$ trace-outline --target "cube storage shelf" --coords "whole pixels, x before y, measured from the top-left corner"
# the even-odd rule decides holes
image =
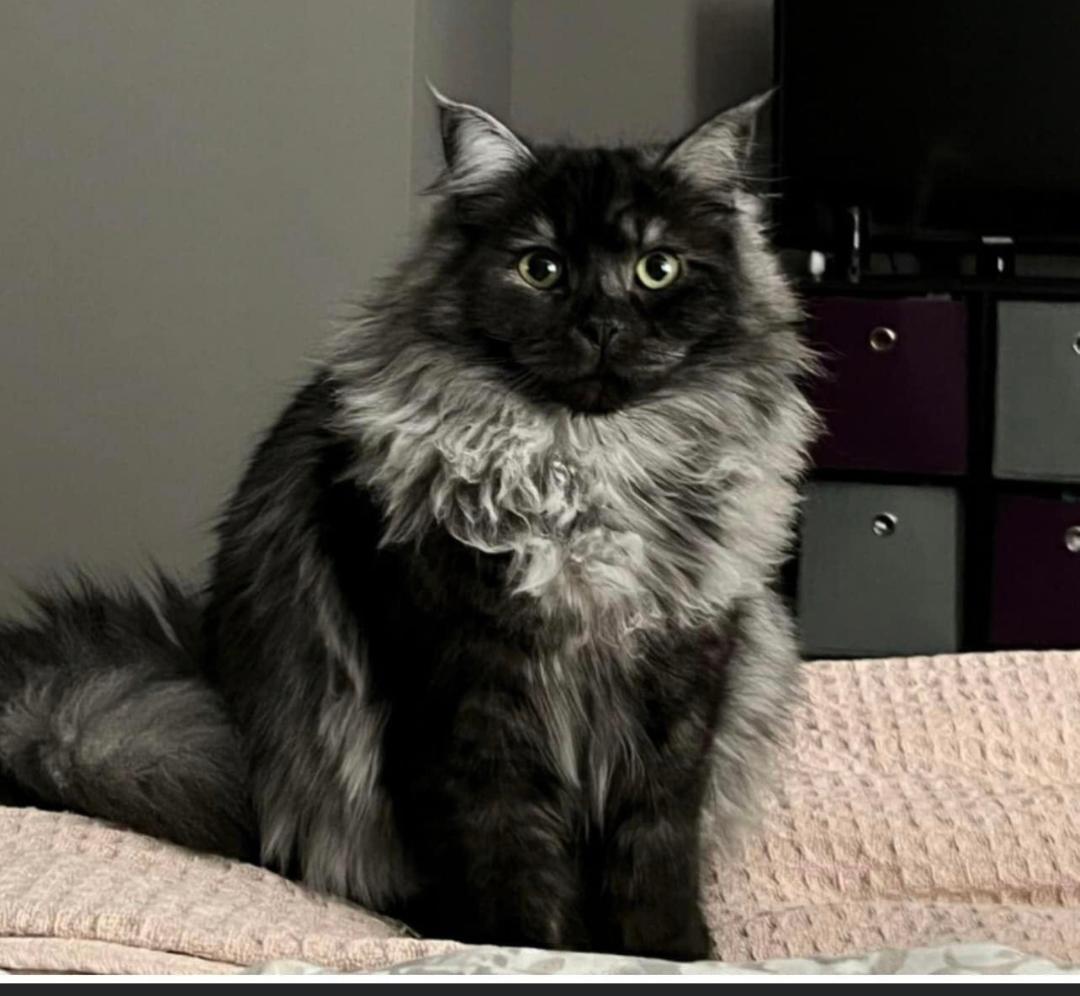
[[[822,285],[807,290],[808,337],[821,353],[825,373],[810,390],[827,428],[814,453],[815,468],[806,488],[793,586],[805,656],[877,656],[1007,648],[1080,647],[1080,281],[987,281],[959,279],[936,281]]]

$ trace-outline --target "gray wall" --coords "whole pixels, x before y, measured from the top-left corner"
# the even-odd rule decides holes
[[[566,137],[599,142],[667,138],[719,110],[769,87],[772,79],[772,0],[516,0],[513,6],[512,116],[523,132],[546,141]]]
[[[151,554],[165,564],[196,574],[211,548],[209,527],[253,442],[305,370],[303,359],[322,337],[336,301],[380,271],[400,247],[409,212],[414,9],[398,0],[296,2],[292,0],[5,0],[0,6],[0,273],[0,602],[11,602],[13,577],[29,581],[67,562],[110,573],[139,569]]]
[[[497,116],[509,120],[511,112],[511,19],[513,4],[504,0],[419,0],[417,7],[415,70],[414,74],[413,161],[412,165],[414,222],[419,223],[426,215],[424,199],[419,196],[438,174],[442,160],[436,108],[427,86],[428,79],[445,94],[456,99],[479,104]]]
[[[425,214],[414,194],[435,176],[438,145],[425,76],[454,96],[480,102],[542,139],[565,133],[586,141],[669,133],[768,83],[770,0],[255,0],[1,0],[0,9],[0,390],[0,612],[14,607],[16,586],[75,563],[109,576],[139,571],[150,558],[197,578],[212,547],[210,528],[252,445],[304,372],[340,300],[385,269]]]

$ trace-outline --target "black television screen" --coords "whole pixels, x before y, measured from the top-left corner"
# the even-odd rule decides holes
[[[834,219],[852,204],[868,210],[871,236],[897,243],[1007,236],[1029,246],[1080,245],[1080,0],[777,0],[777,135],[781,181],[780,240],[786,244],[811,249],[832,238]]]

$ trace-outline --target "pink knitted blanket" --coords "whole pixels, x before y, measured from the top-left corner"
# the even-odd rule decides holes
[[[970,940],[991,941],[1072,961],[1080,960],[1080,792],[1075,773],[1080,721],[1080,653],[1023,653],[807,664],[807,697],[777,793],[741,858],[715,861],[708,871],[705,892],[719,958],[727,961],[842,954]],[[320,897],[261,869],[190,852],[75,815],[0,808],[0,969],[125,973],[228,972],[271,959],[300,959],[344,970],[372,969],[452,949],[451,942],[401,937],[395,927],[343,902]]]

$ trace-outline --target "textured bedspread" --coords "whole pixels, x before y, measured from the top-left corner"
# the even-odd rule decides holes
[[[742,858],[715,861],[707,873],[708,912],[719,958],[729,963],[884,952],[858,962],[867,971],[911,963],[901,952],[959,942],[992,942],[977,948],[933,949],[942,966],[965,957],[1019,971],[1039,970],[1000,947],[1080,962],[1080,790],[1076,776],[1080,697],[1080,653],[1024,653],[807,664],[807,701],[763,830],[749,837]],[[263,870],[190,852],[73,815],[0,808],[0,969],[115,972],[229,972],[280,958],[314,963],[342,971],[375,970],[440,955],[442,970],[463,970],[462,957],[491,968],[492,951],[403,936],[396,926],[341,902],[316,896]],[[507,953],[506,971],[545,954]]]
[[[743,865],[713,869],[708,888],[710,918],[721,956],[728,961],[912,947],[956,940],[989,940],[1074,962],[1080,954],[1080,653],[1018,653],[809,664],[808,708],[799,723],[777,803],[771,808],[765,833],[749,838]]]

